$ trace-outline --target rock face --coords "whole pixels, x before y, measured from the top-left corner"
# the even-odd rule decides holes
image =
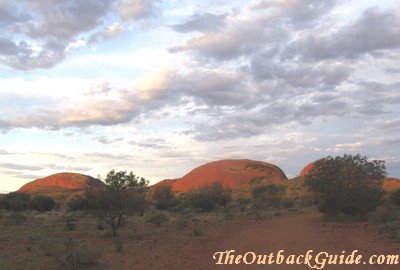
[[[383,189],[387,191],[391,191],[400,188],[400,179],[394,178],[385,178],[383,182]]]
[[[301,170],[300,175],[300,176],[305,177],[306,177],[313,168],[316,161],[313,162],[307,165]]]
[[[220,183],[222,186],[232,188],[237,187],[252,182],[266,183],[283,181],[287,180],[285,173],[277,166],[265,162],[243,159],[245,160],[222,160],[208,163],[198,167],[179,179],[173,180],[164,180],[159,185],[164,185],[168,184],[171,185],[173,190],[180,192],[200,188],[207,185],[215,183]]]
[[[26,184],[19,189],[18,192],[33,193],[48,193],[54,191],[69,191],[73,192],[78,191],[83,191],[103,187],[104,183],[99,180],[87,175],[80,174],[74,173],[58,173],[39,179],[35,180]]]

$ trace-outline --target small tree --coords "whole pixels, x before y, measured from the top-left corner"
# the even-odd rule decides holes
[[[340,213],[355,215],[363,215],[377,207],[381,201],[382,193],[382,185],[386,172],[384,161],[378,160],[368,161],[367,157],[359,155],[348,155],[346,154],[342,156],[332,157],[329,156],[316,162],[306,179],[307,183],[316,194],[319,202],[319,208],[322,213],[335,216]]]
[[[154,203],[156,208],[160,210],[167,209],[176,206],[179,202],[179,201],[176,197],[174,192],[172,191],[172,187],[169,185],[164,185],[166,186],[161,186],[155,187],[153,191],[152,190],[151,198]]]
[[[94,197],[95,203],[95,207],[101,215],[108,223],[111,226],[113,235],[115,237],[119,228],[121,225],[123,216],[126,212],[135,213],[143,213],[144,209],[144,205],[146,205],[146,196],[148,181],[133,174],[132,172],[128,173],[125,171],[116,172],[112,169],[107,175],[105,180],[106,184],[106,189],[99,191]]]
[[[286,187],[282,185],[278,185],[271,183],[273,184],[255,186],[252,191],[253,205],[253,209],[258,219],[261,217],[261,211],[269,207],[279,207],[281,203]]]
[[[41,211],[39,212],[44,212],[52,210],[56,205],[56,204],[55,200],[50,197],[41,195],[36,195],[30,200],[29,204],[31,209],[34,210]]]

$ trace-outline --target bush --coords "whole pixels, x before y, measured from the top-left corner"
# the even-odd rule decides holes
[[[164,223],[168,221],[169,220],[167,216],[163,213],[159,213],[157,214],[153,214],[147,221],[147,222],[155,224],[158,226],[159,226]]]
[[[10,214],[9,214],[7,218],[11,221],[17,225],[20,225],[26,222],[27,221],[27,217],[24,215],[20,213],[15,212]]]
[[[80,246],[76,247],[69,244],[67,248],[67,252],[60,256],[61,262],[64,267],[68,269],[83,269],[91,267],[99,264],[99,261],[103,254],[102,250],[98,248],[85,246]]]
[[[370,221],[378,231],[384,233],[394,240],[400,241],[400,207],[391,205],[386,205],[376,209],[370,216]]]
[[[272,184],[265,185],[255,186],[252,191],[253,203],[252,208],[255,213],[257,218],[261,218],[261,211],[270,207],[280,207],[286,187],[282,185]]]
[[[56,205],[56,204],[55,200],[47,196],[37,195],[32,198],[29,203],[30,207],[32,210],[36,210],[42,212],[44,212],[52,210]]]
[[[390,201],[393,205],[400,206],[400,189],[396,189],[396,190],[391,191],[389,195]]]
[[[89,210],[93,208],[93,200],[92,200],[90,195],[86,194],[87,195],[74,197],[67,201],[67,206],[70,210],[74,211],[85,210]]]
[[[152,190],[151,198],[154,203],[156,208],[160,210],[171,208],[175,206],[179,203],[179,201],[176,197],[174,191],[173,193],[172,188],[169,184],[165,186],[161,186],[155,187],[153,191]]]
[[[5,195],[2,200],[1,204],[4,209],[14,211],[24,211],[29,209],[29,205],[30,197],[28,194],[24,193],[17,192],[13,192]]]
[[[67,216],[63,218],[65,225],[68,231],[72,231],[76,229],[76,223],[74,223],[78,220],[75,217],[71,216]]]
[[[311,171],[308,175],[306,181],[313,191],[316,192],[319,203],[319,210],[325,214],[335,216],[339,214],[358,215],[364,215],[373,210],[381,203],[383,178],[386,174],[386,169],[383,161],[379,160],[370,161],[365,157],[358,155],[346,155],[333,158],[334,157],[327,157],[317,161]]]
[[[181,230],[187,227],[188,225],[188,221],[186,217],[184,216],[180,216],[176,219],[175,223],[178,229]]]
[[[222,187],[220,183],[216,183],[211,185],[205,186],[199,189],[191,191],[187,193],[185,199],[187,204],[195,208],[200,209],[207,212],[215,209],[219,205],[223,206],[226,209],[232,200],[231,195],[231,191]]]

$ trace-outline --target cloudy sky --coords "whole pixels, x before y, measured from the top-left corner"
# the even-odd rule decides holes
[[[400,177],[400,5],[398,1],[371,0],[341,1],[283,0],[269,1],[187,0],[46,0],[14,1],[0,0],[0,190],[11,191],[33,179],[58,172],[70,171],[94,175],[103,175],[111,169],[130,170],[154,183],[165,178],[177,178],[204,162],[228,158],[246,158],[266,161],[280,166],[289,177],[296,176],[305,164],[323,156],[360,153],[371,158],[385,159],[390,176]]]

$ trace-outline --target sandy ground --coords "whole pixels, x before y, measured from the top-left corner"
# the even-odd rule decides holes
[[[372,230],[366,223],[340,223],[323,221],[321,214],[314,211],[303,213],[289,213],[282,216],[267,217],[260,220],[256,220],[249,216],[231,219],[226,219],[217,214],[210,218],[199,218],[196,225],[191,222],[187,228],[179,228],[172,222],[158,226],[144,222],[133,224],[134,230],[149,232],[143,239],[137,240],[127,237],[124,240],[122,252],[117,252],[112,237],[106,235],[107,230],[101,231],[93,231],[93,227],[87,220],[78,225],[78,230],[71,232],[60,232],[63,228],[50,222],[44,229],[61,237],[71,237],[87,244],[91,247],[102,247],[105,251],[99,265],[89,269],[143,269],[147,270],[156,269],[190,270],[201,269],[277,269],[282,270],[301,269],[305,270],[311,269],[304,265],[230,265],[216,265],[212,255],[217,251],[235,250],[237,254],[243,254],[250,251],[260,254],[267,254],[284,250],[286,254],[292,254],[301,255],[312,249],[316,252],[322,251],[339,254],[343,251],[350,253],[355,249],[367,259],[371,254],[380,254],[387,255],[400,253],[400,244],[392,242]],[[63,269],[54,257],[45,256],[40,248],[33,245],[31,250],[27,251],[26,237],[22,235],[25,230],[30,232],[34,226],[45,226],[44,220],[29,224],[25,227],[13,227],[1,232],[0,251],[0,259],[17,267],[11,269]],[[400,269],[399,265],[365,265],[353,266],[333,265],[323,268],[330,270],[340,269],[363,270],[373,269],[396,270]],[[193,236],[194,225],[200,228],[202,233],[200,237]]]
[[[267,254],[284,250],[286,254],[303,254],[311,249],[315,251],[325,251],[331,253],[339,254],[343,251],[350,253],[355,249],[366,258],[373,254],[399,254],[400,245],[386,240],[382,236],[375,233],[364,223],[348,224],[329,222],[323,221],[321,214],[314,212],[269,218],[261,220],[234,220],[219,224],[209,224],[204,231],[204,237],[189,237],[185,234],[178,234],[166,231],[164,237],[159,238],[157,243],[141,243],[135,247],[129,248],[129,253],[124,254],[118,265],[115,261],[116,257],[111,256],[104,259],[115,262],[114,269],[278,269],[282,270],[289,269],[310,269],[304,265],[264,265],[260,266],[252,265],[216,265],[212,255],[218,251],[235,250],[238,255],[250,251],[262,254]],[[327,266],[323,269],[383,269],[388,270],[400,269],[400,264],[392,266],[384,265],[380,266],[364,265],[355,266],[335,265]],[[171,235],[177,236],[175,240],[171,240]]]

